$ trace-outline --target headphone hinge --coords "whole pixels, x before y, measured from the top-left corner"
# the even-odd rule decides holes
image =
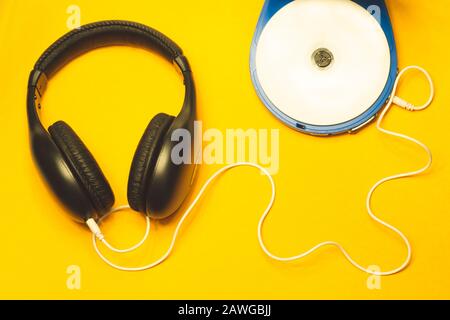
[[[39,70],[33,70],[31,75],[30,78],[30,86],[33,91],[34,89],[34,96],[35,104],[40,110],[41,106],[41,100],[44,92],[45,92],[47,85],[48,80],[46,74],[43,72]]]
[[[173,61],[173,63],[177,70],[181,75],[183,75],[188,72],[191,72],[191,69],[189,63],[187,59],[184,55],[178,55]]]

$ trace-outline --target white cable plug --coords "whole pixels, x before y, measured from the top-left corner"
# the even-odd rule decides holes
[[[434,86],[432,79],[430,75],[424,68],[417,66],[409,66],[401,70],[402,71],[398,75],[395,83],[393,88],[393,92],[391,98],[388,103],[385,109],[390,107],[391,103],[404,108],[409,111],[420,111],[426,109],[432,102],[434,98],[435,93]],[[417,70],[423,73],[428,81],[430,89],[430,94],[429,98],[426,103],[418,107],[413,104],[408,102],[401,98],[395,95],[400,80],[406,72],[410,71],[412,70]]]
[[[98,248],[96,239],[98,239],[110,249],[116,252],[129,252],[135,250],[143,244],[149,235],[150,227],[150,220],[147,216],[147,230],[143,239],[136,245],[131,248],[123,250],[117,249],[113,247],[106,241],[97,224],[91,218],[87,223],[92,232],[92,240],[94,248],[97,253],[103,261],[112,267],[124,271],[141,271],[149,269],[161,263],[169,257],[173,249],[180,230],[185,220],[213,180],[223,173],[232,168],[243,166],[249,166],[259,169],[269,180],[271,186],[272,192],[270,200],[259,221],[257,233],[260,246],[266,255],[275,260],[283,262],[289,262],[301,259],[309,255],[319,249],[326,246],[334,246],[338,248],[344,256],[352,265],[360,270],[372,275],[381,276],[386,276],[395,274],[405,269],[410,264],[412,253],[411,246],[407,238],[400,230],[377,217],[373,212],[371,208],[371,200],[376,189],[386,182],[402,178],[411,177],[422,173],[429,169],[432,163],[432,154],[429,148],[421,142],[413,138],[403,134],[387,130],[381,127],[381,123],[393,104],[397,105],[411,111],[418,111],[427,108],[431,103],[434,97],[434,86],[431,78],[427,71],[420,67],[416,66],[409,66],[401,71],[396,79],[391,97],[381,114],[377,122],[377,129],[384,133],[410,141],[418,145],[425,150],[429,158],[429,160],[425,166],[415,171],[399,174],[382,179],[375,184],[370,190],[367,197],[366,204],[367,212],[372,219],[399,235],[405,243],[407,250],[407,255],[404,261],[399,267],[389,271],[381,272],[376,272],[365,268],[354,260],[341,244],[333,241],[328,241],[320,243],[311,249],[301,254],[289,257],[280,257],[270,252],[265,245],[262,233],[264,223],[274,203],[275,197],[275,186],[274,179],[266,169],[257,164],[245,162],[237,163],[225,166],[214,173],[205,183],[191,204],[184,213],[177,224],[169,247],[164,255],[156,261],[141,267],[125,267],[114,264],[105,257]],[[405,73],[413,69],[421,71],[428,79],[430,86],[430,97],[424,105],[418,107],[400,98],[395,95],[400,80]],[[112,212],[116,212],[128,207],[127,206],[116,209]]]
[[[92,218],[87,220],[86,223],[89,229],[91,230],[94,240],[97,239],[103,243],[107,248],[114,252],[119,253],[128,253],[136,250],[144,244],[149,237],[151,224],[150,219],[146,216],[146,230],[144,235],[140,241],[132,247],[124,249],[118,249],[113,246],[106,241],[105,237],[96,221]],[[111,214],[116,213],[123,210],[129,209],[131,208],[127,205],[121,206],[114,209],[101,219],[100,218],[99,223],[101,223],[103,219]]]
[[[272,187],[272,196],[269,204],[264,212],[265,216],[270,210],[273,204],[275,195],[275,186],[273,178],[266,169],[257,164],[243,162],[229,165],[222,168],[217,171],[206,181],[193,201],[186,210],[177,224],[168,249],[159,259],[147,265],[139,267],[126,267],[115,264],[105,257],[99,249],[96,241],[100,233],[99,233],[97,228],[91,221],[90,223],[92,227],[92,241],[95,251],[103,261],[112,267],[122,271],[143,271],[155,267],[167,259],[172,252],[181,228],[184,222],[213,180],[226,171],[232,168],[240,166],[251,166],[260,169],[270,180]],[[102,242],[110,249],[116,252],[119,251],[111,246],[103,239]],[[116,209],[112,212],[116,212],[128,207],[124,206]],[[150,228],[150,221],[147,217],[147,221],[148,231]],[[136,245],[134,249],[138,249]]]

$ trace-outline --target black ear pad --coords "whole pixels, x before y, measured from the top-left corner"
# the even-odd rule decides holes
[[[76,178],[83,187],[92,203],[95,210],[101,214],[107,213],[112,207],[115,200],[113,192],[110,186],[96,161],[93,156],[78,136],[69,125],[62,121],[59,121],[49,127],[49,132],[53,140],[63,155],[70,169]]]
[[[139,143],[132,162],[128,183],[128,201],[131,208],[144,214],[146,210],[146,187],[148,180],[151,176],[163,143],[163,139],[175,117],[160,113],[153,118],[146,129]]]

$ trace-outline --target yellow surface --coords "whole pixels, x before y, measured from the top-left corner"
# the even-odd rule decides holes
[[[450,149],[448,140],[450,108],[449,68],[447,59],[449,26],[448,1],[388,0],[398,46],[400,66],[419,63],[430,71],[436,83],[436,100],[429,110],[415,114],[396,109],[389,115],[386,125],[412,135],[428,143],[435,155],[433,170],[419,178],[390,183],[375,194],[374,207],[379,214],[405,232],[411,240],[415,252],[411,266],[402,274],[381,279],[381,290],[368,290],[367,275],[355,269],[333,248],[324,249],[301,262],[288,265],[273,262],[264,256],[257,244],[256,225],[270,191],[267,183],[254,169],[240,168],[222,177],[207,194],[182,232],[173,255],[163,265],[144,273],[123,273],[110,268],[97,258],[91,246],[90,234],[66,215],[46,189],[31,159],[28,142],[25,108],[26,81],[33,64],[50,43],[67,31],[67,7],[72,4],[80,6],[82,24],[105,19],[134,20],[157,28],[176,40],[184,49],[192,64],[198,87],[200,116],[206,128],[280,128],[280,171],[275,177],[278,188],[277,201],[264,231],[271,250],[285,256],[308,249],[322,240],[338,240],[364,265],[378,265],[385,269],[397,266],[405,254],[404,246],[397,236],[372,222],[365,213],[364,200],[369,187],[381,177],[421,166],[426,159],[416,146],[382,135],[372,125],[356,135],[325,139],[306,136],[285,127],[270,114],[259,101],[252,87],[248,69],[249,47],[263,1],[199,1],[148,1],[28,1],[0,0],[0,116],[1,122],[0,193],[2,201],[0,283],[0,298],[275,298],[450,298],[450,186]],[[114,189],[118,205],[125,202],[129,167],[136,144],[151,117],[158,112],[176,113],[182,101],[182,84],[170,65],[142,50],[127,48],[109,48],[95,51],[73,62],[53,79],[45,97],[42,116],[46,126],[62,118],[74,127],[97,158]],[[110,218],[104,228],[115,244],[124,246],[138,240],[145,227],[141,215],[128,212]],[[177,219],[154,228],[152,241],[136,255],[117,258],[121,263],[140,264],[152,259],[166,247]],[[402,95],[418,102],[428,94],[424,82],[410,79],[402,89]],[[69,265],[79,266],[81,271],[81,290],[69,290],[66,286]],[[196,190],[219,166],[203,165]]]

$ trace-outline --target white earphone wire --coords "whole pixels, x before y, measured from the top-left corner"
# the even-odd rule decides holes
[[[304,258],[312,253],[325,246],[334,246],[338,248],[344,256],[353,266],[362,271],[372,275],[383,276],[393,275],[402,271],[410,264],[412,253],[410,242],[407,238],[400,230],[377,217],[373,212],[371,206],[371,202],[374,192],[383,184],[389,181],[418,175],[424,172],[430,168],[432,164],[432,154],[429,148],[424,144],[418,140],[403,134],[388,130],[381,127],[381,124],[390,108],[395,104],[410,111],[418,111],[427,108],[431,103],[434,97],[434,86],[430,74],[424,69],[417,66],[408,66],[399,73],[395,82],[392,94],[387,104],[381,114],[377,122],[377,129],[386,134],[405,139],[418,145],[425,150],[428,156],[429,160],[425,166],[415,171],[398,174],[384,178],[377,182],[370,190],[367,197],[366,204],[367,211],[369,215],[373,220],[396,233],[401,237],[405,244],[407,249],[407,255],[404,261],[399,267],[389,271],[381,272],[373,271],[362,266],[353,259],[343,246],[336,242],[332,241],[328,241],[320,243],[306,252],[290,257],[280,257],[270,252],[267,248],[263,239],[262,230],[266,219],[274,203],[275,199],[276,191],[274,179],[266,169],[256,163],[242,162],[228,165],[215,172],[206,182],[190,205],[186,210],[176,226],[170,245],[165,254],[155,261],[147,265],[139,267],[125,267],[114,264],[102,254],[97,245],[97,238],[111,250],[116,252],[123,253],[129,252],[137,249],[145,242],[149,235],[150,231],[150,220],[147,216],[147,227],[146,232],[142,240],[134,246],[128,249],[117,249],[112,246],[106,241],[97,224],[93,220],[89,220],[87,223],[92,232],[92,240],[94,248],[97,253],[103,261],[112,267],[124,271],[143,271],[154,267],[158,265],[168,258],[172,252],[180,230],[184,222],[204,193],[208,187],[218,176],[232,168],[243,166],[249,166],[259,169],[269,180],[272,190],[270,200],[259,221],[257,231],[259,244],[266,255],[275,260],[283,262],[290,262]],[[399,82],[405,73],[414,69],[421,71],[426,77],[430,86],[430,96],[427,102],[423,105],[418,107],[403,100],[395,95]],[[129,208],[128,206],[124,206],[111,211],[115,212]]]
[[[270,180],[272,187],[272,194],[270,202],[265,211],[265,215],[269,212],[273,204],[275,196],[275,184],[273,178],[267,170],[261,166],[257,164],[245,162],[230,164],[218,170],[208,179],[192,202],[186,210],[177,224],[168,249],[159,259],[147,265],[139,267],[125,267],[114,264],[102,254],[98,247],[96,239],[98,239],[109,248],[111,247],[106,241],[102,233],[98,231],[92,232],[92,240],[95,251],[103,261],[112,267],[122,271],[143,271],[154,267],[158,265],[168,258],[172,252],[176,242],[178,235],[183,224],[186,219],[200,199],[208,187],[219,175],[232,168],[240,166],[251,166],[260,169]],[[88,221],[88,225],[93,231],[92,223],[93,220]],[[114,212],[120,211],[117,208]],[[120,210],[127,207],[123,206]],[[116,248],[114,251],[118,252]]]

